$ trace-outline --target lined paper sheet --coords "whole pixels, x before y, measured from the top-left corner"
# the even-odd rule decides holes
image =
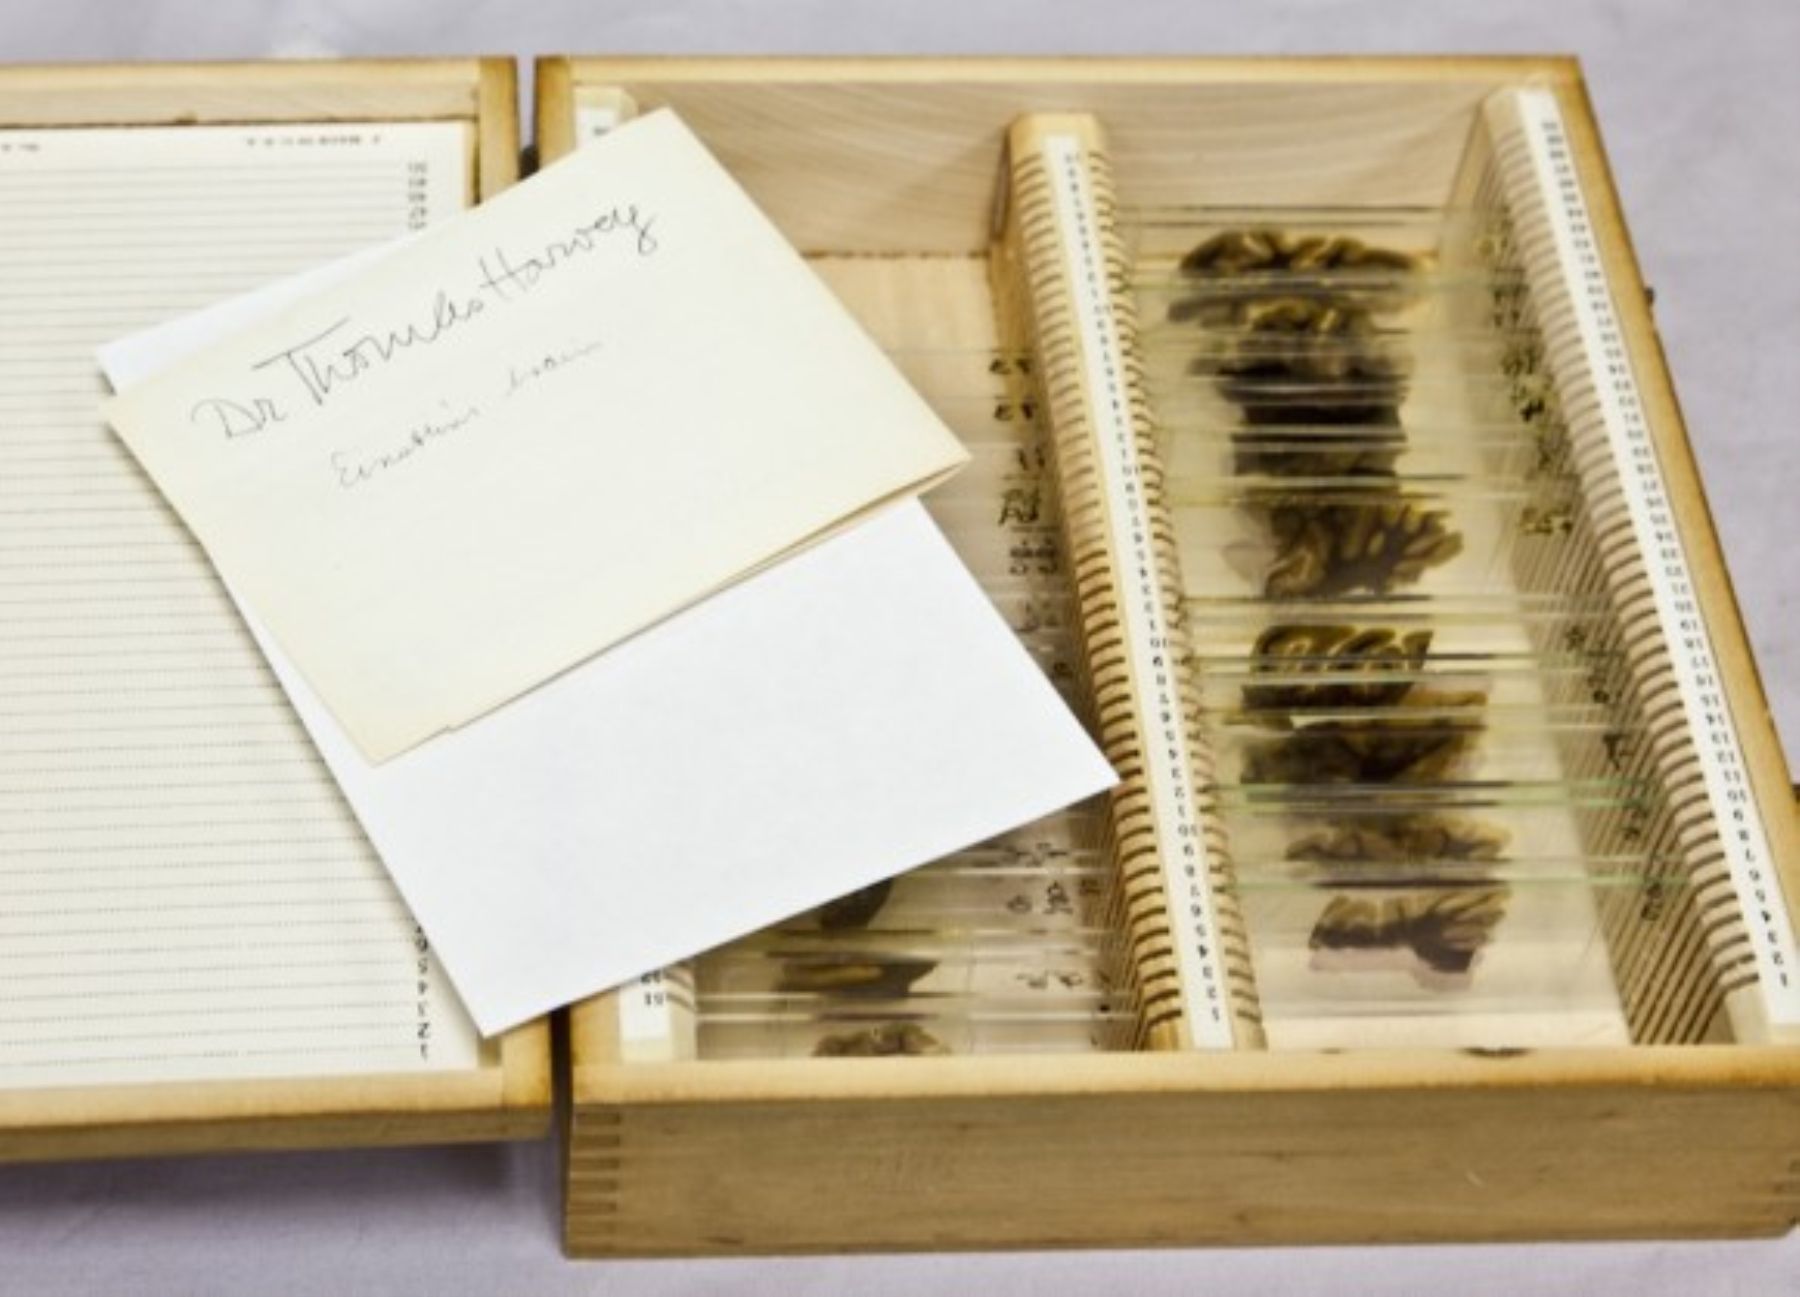
[[[420,934],[201,552],[96,412],[105,387],[92,355],[98,344],[428,223],[468,203],[469,129],[461,124],[0,132],[0,573],[0,1087],[462,1068],[475,1065],[479,1040]]]

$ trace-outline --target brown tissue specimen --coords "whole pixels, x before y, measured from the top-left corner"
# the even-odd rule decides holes
[[[1443,510],[1428,509],[1398,496],[1371,493],[1369,501],[1346,499],[1320,504],[1303,502],[1303,497],[1285,494],[1264,497],[1278,554],[1265,575],[1265,593],[1272,598],[1327,597],[1363,591],[1380,594],[1417,582],[1426,571],[1450,560],[1463,549],[1461,534],[1452,529]]]
[[[1483,730],[1485,695],[1478,692],[1447,692],[1413,688],[1384,714],[1304,724],[1282,737],[1247,747],[1241,779],[1247,784],[1326,785],[1355,784],[1425,784],[1450,778]]]
[[[1398,896],[1369,899],[1348,895],[1334,896],[1313,929],[1308,945],[1317,952],[1407,948],[1433,973],[1444,977],[1467,974],[1506,912],[1507,888],[1497,886],[1410,892]]]
[[[901,998],[908,994],[913,985],[938,967],[935,961],[846,952],[841,954],[821,954],[785,961],[777,990],[785,994],[824,993],[879,998]]]
[[[1246,750],[1244,783],[1301,785],[1418,784],[1446,778],[1471,753],[1483,729],[1486,697],[1480,691],[1451,691],[1420,684],[1432,640],[1431,632],[1290,623],[1265,630],[1254,647],[1253,678],[1242,690],[1247,714],[1261,725],[1285,731]],[[1509,890],[1478,867],[1501,859],[1509,838],[1504,830],[1483,822],[1437,813],[1382,813],[1377,800],[1374,812],[1297,836],[1287,845],[1287,859],[1315,864],[1338,889],[1315,924],[1309,944],[1316,952],[1407,950],[1435,977],[1467,975],[1505,914]],[[1393,895],[1356,895],[1356,888],[1417,888]]]
[[[1447,778],[1472,748],[1484,726],[1485,693],[1477,691],[1449,691],[1420,683],[1432,636],[1427,630],[1403,634],[1389,628],[1358,628],[1340,625],[1280,624],[1262,632],[1253,649],[1253,682],[1245,684],[1243,695],[1248,717],[1261,728],[1282,730],[1280,736],[1247,745],[1241,778],[1245,784],[1420,784]]]
[[[885,905],[892,890],[893,882],[887,879],[854,891],[821,906],[816,913],[819,927],[828,931],[836,931],[866,928]]]
[[[1179,265],[1195,292],[1171,306],[1170,319],[1208,325],[1213,351],[1193,364],[1195,372],[1212,373],[1220,393],[1242,409],[1242,429],[1233,436],[1239,473],[1339,481],[1324,490],[1251,491],[1245,502],[1267,520],[1276,553],[1264,576],[1264,593],[1273,598],[1330,597],[1361,592],[1384,594],[1411,584],[1460,553],[1463,541],[1444,512],[1400,491],[1396,466],[1405,444],[1398,411],[1406,395],[1407,359],[1374,318],[1410,301],[1421,259],[1342,236],[1293,235],[1270,229],[1223,231],[1194,248]]]
[[[1409,365],[1402,350],[1378,332],[1365,310],[1314,297],[1283,296],[1246,302],[1235,311],[1234,330],[1212,338],[1213,348],[1190,365],[1190,373],[1220,375],[1219,389],[1227,398],[1247,406],[1309,386],[1331,385],[1327,423],[1390,423],[1392,410],[1402,398]],[[1284,416],[1279,408],[1247,408],[1246,421],[1253,424],[1296,424],[1313,422],[1312,407],[1295,401],[1299,414]]]
[[[1411,274],[1422,268],[1420,257],[1368,245],[1350,236],[1292,235],[1275,228],[1223,231],[1198,244],[1181,262],[1182,273],[1192,275],[1242,276],[1279,272],[1301,275],[1335,271],[1384,271]]]
[[[1390,594],[1411,586],[1461,552],[1464,542],[1446,510],[1402,487],[1399,466],[1407,444],[1400,417],[1412,369],[1400,335],[1379,318],[1415,301],[1422,259],[1344,236],[1292,234],[1267,228],[1223,231],[1192,249],[1179,265],[1190,292],[1172,305],[1170,319],[1202,325],[1206,351],[1189,366],[1241,411],[1232,450],[1237,473],[1265,481],[1246,484],[1238,499],[1264,522],[1275,553],[1262,575],[1264,596],[1280,600]],[[1299,786],[1416,785],[1450,778],[1475,748],[1484,729],[1485,695],[1423,686],[1431,632],[1292,622],[1271,627],[1258,638],[1242,701],[1251,720],[1281,733],[1245,746],[1243,783]],[[1488,877],[1447,878],[1454,868],[1500,860],[1508,840],[1504,829],[1433,812],[1382,814],[1377,792],[1372,815],[1357,815],[1291,840],[1286,855],[1315,865],[1338,888],[1311,934],[1314,950],[1409,949],[1434,975],[1466,975],[1505,913],[1508,888]]]
[[[1420,814],[1408,816],[1373,817],[1366,823],[1335,826],[1297,838],[1287,847],[1288,858],[1327,866],[1336,885],[1345,889],[1332,897],[1314,925],[1308,944],[1313,951],[1333,952],[1402,949],[1410,951],[1432,974],[1467,975],[1505,916],[1509,890],[1504,883],[1478,876],[1450,883],[1448,866],[1499,861],[1510,835],[1496,826],[1455,816]],[[1424,886],[1394,895],[1359,897],[1354,888],[1403,886],[1410,871]]]
[[[821,1039],[814,1048],[814,1056],[826,1057],[942,1056],[953,1052],[934,1036],[912,1023],[890,1023],[852,1032],[829,1035]]]
[[[1462,817],[1431,814],[1375,816],[1366,823],[1343,824],[1305,834],[1290,842],[1286,853],[1288,860],[1313,862],[1325,865],[1382,865],[1496,861],[1501,858],[1511,836],[1502,828]]]
[[[1351,625],[1278,624],[1262,632],[1252,650],[1254,683],[1244,685],[1243,705],[1252,711],[1371,707],[1397,702],[1412,686],[1411,676],[1423,668],[1433,636],[1430,631],[1401,632],[1383,628],[1359,629]]]

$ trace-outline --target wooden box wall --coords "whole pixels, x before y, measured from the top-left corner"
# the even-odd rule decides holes
[[[38,1160],[280,1148],[314,1148],[530,1138],[544,1132],[550,1119],[551,1075],[548,1022],[539,1020],[484,1045],[480,1066],[460,1072],[172,1083],[0,1091],[0,1160]],[[475,199],[499,192],[519,176],[519,135],[514,64],[505,58],[391,61],[0,67],[0,127],[70,127],[354,121],[465,121],[475,127]]]
[[[1800,1216],[1800,1048],[1726,1045],[1518,1052],[1204,1053],[625,1063],[610,995],[572,1009],[566,1169],[566,1244],[577,1255],[1704,1235],[1784,1233]],[[622,91],[638,110],[674,106],[828,279],[838,259],[878,256],[905,262],[991,254],[1008,125],[1027,111],[1092,112],[1106,128],[1121,203],[1442,204],[1485,97],[1505,87],[1548,86],[1559,99],[1667,476],[1674,492],[1743,743],[1791,895],[1800,894],[1787,776],[1732,598],[1578,67],[1568,59],[1069,60],[739,60],[553,58],[538,64],[537,137],[545,165],[575,146],[577,101]]]

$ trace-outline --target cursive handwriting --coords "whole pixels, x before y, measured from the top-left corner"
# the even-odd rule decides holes
[[[652,256],[660,246],[653,232],[654,218],[641,213],[635,204],[621,208],[615,207],[573,228],[567,237],[547,240],[540,251],[514,259],[498,246],[492,250],[492,263],[486,255],[479,259],[482,288],[503,301],[511,301],[514,295],[528,293],[550,273],[559,267],[595,249],[605,236],[626,232],[635,233],[634,250],[639,257]]]
[[[476,258],[473,279],[465,288],[436,287],[430,291],[429,306],[400,323],[378,328],[360,327],[350,316],[250,363],[251,372],[286,376],[314,407],[322,407],[355,381],[408,355],[427,349],[494,308],[515,303],[569,264],[590,256],[608,242],[622,239],[629,255],[648,259],[661,249],[654,216],[633,203],[611,206],[584,219],[530,251],[508,250],[497,245]],[[214,429],[229,440],[260,431],[285,419],[278,393],[242,397],[207,396],[191,406],[190,421]]]
[[[454,299],[442,289],[435,296],[430,319],[376,333],[366,333],[346,341],[337,336],[351,323],[348,317],[298,343],[252,364],[253,371],[283,364],[298,379],[315,405],[322,405],[335,388],[388,361],[401,351],[434,343],[453,328],[479,315],[487,306],[481,297]]]
[[[285,415],[273,401],[259,397],[246,404],[222,398],[209,398],[196,403],[190,410],[190,423],[212,423],[225,438],[232,439],[260,432],[270,424],[285,421]]]
[[[340,489],[351,490],[404,463],[440,439],[453,435],[481,416],[482,409],[471,402],[458,412],[447,410],[444,418],[423,420],[410,429],[406,436],[385,450],[356,457],[343,450],[332,452],[330,463]]]
[[[556,351],[546,352],[524,364],[509,364],[508,379],[505,395],[509,398],[528,386],[600,350],[602,344],[597,338],[584,342],[576,342]]]

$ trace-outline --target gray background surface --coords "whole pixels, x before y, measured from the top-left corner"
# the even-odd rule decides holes
[[[114,0],[0,0],[0,61],[479,53],[1066,53],[1573,52],[1582,56],[1646,277],[1658,291],[1657,312],[1761,669],[1791,760],[1800,753],[1800,596],[1796,595],[1800,453],[1800,5],[1791,0],[1513,0],[1267,0],[1263,3],[979,0],[691,0],[685,3],[431,3],[427,0]],[[1358,1293],[1781,1294],[1800,1294],[1800,1234],[1779,1242],[1107,1253],[687,1263],[566,1263],[558,1256],[556,1166],[549,1145],[316,1154],[0,1169],[0,1293],[275,1293],[878,1293],[941,1290],[1041,1296],[1109,1287],[1132,1293]]]

